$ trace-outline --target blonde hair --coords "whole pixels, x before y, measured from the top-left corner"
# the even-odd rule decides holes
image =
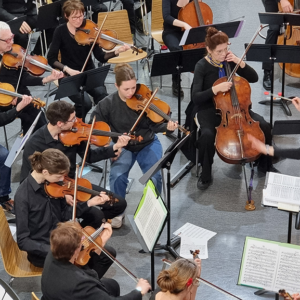
[[[187,259],[181,258],[172,263],[169,269],[161,271],[158,276],[157,283],[163,292],[167,292],[168,291],[173,294],[178,294],[184,290],[187,286],[187,283],[191,277],[194,283],[197,276],[198,268],[195,262]]]
[[[123,81],[128,81],[134,79],[136,80],[135,74],[132,68],[129,64],[125,63],[116,64],[116,65],[114,69],[115,75],[115,80],[118,87],[120,87]]]

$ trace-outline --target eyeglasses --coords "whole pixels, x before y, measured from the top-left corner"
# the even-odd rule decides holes
[[[9,38],[5,40],[1,39],[0,40],[1,41],[2,41],[8,44],[9,43],[13,40],[15,35],[14,34]]]
[[[84,17],[83,13],[82,15],[81,15],[77,17],[73,16],[75,17],[71,17],[71,19],[75,21],[76,20],[83,19]]]
[[[76,120],[76,116],[74,116],[71,120],[65,121],[67,122],[65,123],[70,122],[74,123]]]
[[[214,52],[219,55],[223,53],[223,52],[226,53],[229,51],[229,47],[225,47],[227,48],[220,50]]]

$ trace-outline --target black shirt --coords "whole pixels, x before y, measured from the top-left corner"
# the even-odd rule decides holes
[[[12,108],[5,112],[0,112],[0,127],[3,126],[4,126],[14,121],[17,116],[19,112],[17,112],[16,108]]]
[[[62,144],[59,140],[53,139],[48,129],[47,125],[45,125],[38,129],[29,139],[25,145],[23,155],[23,161],[21,170],[20,181],[21,182],[26,178],[31,170],[31,165],[28,157],[36,151],[42,152],[47,149],[54,148],[60,150],[69,158],[71,166],[70,168],[69,177],[73,178],[75,177],[76,159],[76,154],[78,154],[82,157],[84,157],[85,150],[86,146],[86,142],[81,142],[80,145],[76,145],[69,147]],[[99,147],[95,149],[89,149],[87,156],[86,161],[90,163],[96,162],[105,159],[110,158],[115,156],[115,153],[113,149],[113,145],[108,147]]]

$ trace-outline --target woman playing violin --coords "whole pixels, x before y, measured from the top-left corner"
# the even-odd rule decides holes
[[[27,252],[28,260],[34,265],[38,267],[43,267],[45,259],[50,249],[50,232],[55,229],[58,223],[67,221],[72,218],[72,207],[68,206],[63,198],[54,199],[49,197],[44,190],[44,186],[45,182],[57,182],[63,180],[65,175],[69,172],[70,164],[69,159],[60,150],[54,149],[48,149],[42,152],[36,152],[29,157],[33,171],[20,185],[15,195],[15,204],[17,235],[17,241],[20,249]],[[99,278],[103,276],[111,264],[110,260],[106,258],[105,253],[101,254],[92,252],[89,265],[97,271]],[[103,202],[107,196],[105,195],[98,195],[86,202],[77,204],[77,210],[76,217],[85,219],[86,213],[94,206]],[[115,250],[109,246],[108,251],[115,255]],[[108,229],[111,235],[111,226]],[[96,226],[100,227],[101,223]],[[97,225],[91,223],[89,225]]]
[[[198,181],[197,187],[202,190],[206,189],[212,182],[212,167],[215,150],[215,144],[216,127],[220,124],[221,118],[216,114],[216,110],[214,104],[214,95],[223,92],[229,91],[232,86],[232,82],[224,82],[217,85],[213,86],[214,82],[225,75],[224,63],[228,63],[233,66],[239,62],[239,58],[234,55],[228,48],[228,37],[225,33],[217,31],[215,28],[209,27],[207,31],[205,42],[206,43],[207,55],[196,63],[192,91],[192,100],[187,111],[187,120],[192,120],[189,125],[192,127],[194,123],[193,119],[196,113],[201,130],[201,134],[196,146],[199,150],[199,161],[202,167],[202,172]],[[258,82],[258,76],[255,70],[242,61],[236,72],[250,82]],[[259,115],[250,110],[250,115],[255,121],[259,121],[260,126],[265,136],[266,143],[270,143],[272,138],[270,125]],[[272,165],[272,161],[270,157],[262,155],[258,160],[258,169],[263,172],[272,170],[276,170]]]
[[[128,175],[136,160],[137,161],[143,173],[147,172],[162,156],[162,146],[155,133],[169,131],[174,131],[177,127],[177,123],[171,122],[159,124],[154,123],[144,114],[136,128],[136,136],[143,136],[143,141],[136,144],[130,144],[122,149],[118,158],[112,162],[110,176],[110,187],[112,191],[121,196],[125,197],[128,180]],[[137,86],[135,74],[131,67],[127,64],[120,64],[115,67],[116,86],[117,91],[103,99],[96,107],[92,114],[91,119],[95,116],[97,121],[102,121],[107,122],[110,126],[112,131],[119,132],[127,132],[130,130],[137,119],[138,113],[130,109],[126,104],[126,100],[132,98],[136,92]],[[152,179],[158,190],[161,191],[162,184],[160,172],[157,172]]]
[[[63,72],[53,71],[52,74],[46,77],[36,77],[31,75],[26,71],[24,70],[21,75],[21,78],[18,90],[18,93],[30,95],[30,92],[27,86],[40,86],[44,85],[49,82],[53,81],[59,78],[63,77]],[[4,22],[0,22],[0,58],[2,61],[2,55],[6,52],[10,51],[14,42],[14,36],[11,31],[9,25]],[[30,127],[33,121],[38,114],[40,110],[34,107],[33,104],[29,104],[18,116],[21,120],[22,129],[24,135]],[[8,69],[3,66],[0,70],[0,82],[5,83],[9,83],[16,88],[20,74],[20,70]],[[47,123],[44,114],[42,114],[37,123],[35,130]],[[4,111],[4,108],[0,109]]]
[[[63,71],[71,76],[75,75],[80,73],[90,50],[92,46],[82,46],[77,43],[74,38],[77,28],[81,27],[84,23],[84,6],[82,2],[78,0],[67,0],[63,6],[63,11],[64,15],[67,20],[67,23],[63,24],[56,28],[51,46],[50,47],[48,55],[49,64],[53,67]],[[80,95],[70,96],[70,99],[75,103],[76,113],[77,117],[84,119],[86,115],[91,108],[92,104],[88,94],[90,94],[96,104],[107,95],[105,86],[101,86],[86,92],[84,98],[84,115],[82,112],[82,101]],[[129,46],[123,46],[112,52],[106,53],[97,45],[94,46],[93,53],[97,60],[103,63],[107,62],[108,59],[119,55],[119,53],[128,50]],[[86,66],[85,70],[95,69],[95,67],[91,57],[90,57]],[[58,61],[59,51],[61,55],[61,62]]]

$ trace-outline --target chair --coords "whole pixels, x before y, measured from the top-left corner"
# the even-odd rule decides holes
[[[11,300],[20,300],[20,298],[18,296],[10,286],[5,282],[1,279],[0,280],[0,299]]]
[[[0,249],[5,270],[11,276],[10,285],[15,277],[27,277],[42,276],[42,268],[34,267],[27,259],[27,254],[25,251],[21,251],[16,243],[13,238],[5,215],[2,207],[0,207],[0,226],[1,230],[0,235]]]
[[[40,300],[35,294],[33,291],[31,294],[32,298],[30,299],[35,300]]]
[[[197,112],[194,118],[195,123],[197,127],[196,136],[196,144],[199,138],[199,136],[201,132],[200,124],[199,124],[197,116]],[[200,176],[199,175],[199,169],[200,171],[199,162],[199,150],[196,146],[196,177]]]
[[[133,39],[131,33],[129,22],[128,15],[126,10],[119,10],[121,11],[116,11],[105,13],[98,13],[98,26],[101,26],[105,16],[108,15],[104,25],[102,29],[108,29],[116,31],[118,35],[117,39],[128,44],[133,45]],[[127,63],[137,61],[146,57],[147,53],[144,51],[136,56],[136,53],[132,53],[132,50],[128,50],[128,51],[120,53],[118,57],[115,57],[108,60],[108,63],[116,64],[117,63]],[[138,76],[138,67],[137,69],[137,78]]]

